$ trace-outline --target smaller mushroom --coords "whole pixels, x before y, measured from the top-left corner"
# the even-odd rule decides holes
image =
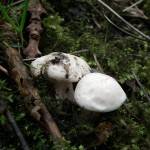
[[[31,63],[31,71],[33,75],[33,76],[37,77],[40,75],[44,75],[48,77],[48,79],[54,83],[56,94],[56,98],[68,99],[72,101],[74,98],[74,94],[73,83],[77,83],[83,76],[91,72],[89,71],[91,70],[89,66],[84,60],[79,57],[69,54],[58,52],[54,52],[50,54],[36,59],[36,60]]]
[[[127,98],[125,93],[117,81],[113,78],[107,75],[100,73],[90,73],[86,75],[78,82],[78,83],[76,87],[74,97],[75,101],[79,106],[91,111],[100,112],[109,112],[117,109],[125,102],[126,98]]]

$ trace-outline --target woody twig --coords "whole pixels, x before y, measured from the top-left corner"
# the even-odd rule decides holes
[[[11,112],[9,111],[7,106],[5,102],[1,100],[0,101],[0,114],[4,114],[7,118],[14,130],[19,139],[23,150],[30,150],[30,149],[23,135],[16,122]]]
[[[41,23],[41,15],[46,13],[45,9],[42,6],[38,0],[32,0],[34,1],[30,1],[29,6],[29,11],[31,15],[30,19],[30,23],[27,27],[27,31],[29,32],[29,43],[27,47],[23,50],[23,54],[28,58],[33,58],[38,56],[42,54],[41,53],[38,47],[39,43],[40,37],[41,32],[43,31]]]
[[[59,130],[59,129],[51,115],[47,109],[40,96],[36,87],[33,86],[32,78],[30,77],[27,69],[24,65],[22,61],[22,58],[18,51],[15,49],[7,46],[3,46],[3,48],[6,52],[8,65],[9,65],[9,73],[11,77],[16,83],[20,92],[20,94],[24,97],[24,101],[25,105],[29,112],[31,116],[41,124],[46,130],[46,131],[52,135],[54,139],[61,140],[62,138],[62,136]],[[7,45],[6,42],[5,44]]]

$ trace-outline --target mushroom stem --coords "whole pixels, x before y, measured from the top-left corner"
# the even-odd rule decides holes
[[[74,92],[72,83],[63,81],[61,81],[57,82],[59,81],[55,82],[55,86],[54,84],[56,92],[56,98],[63,99],[67,99],[71,101],[74,101]]]

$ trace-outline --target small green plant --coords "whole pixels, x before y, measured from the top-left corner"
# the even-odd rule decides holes
[[[4,125],[6,122],[6,117],[5,116],[0,114],[0,125]]]
[[[72,146],[70,141],[64,140],[59,142],[54,142],[54,144],[52,148],[50,149],[53,150],[61,150],[59,149],[66,150],[84,150],[84,147],[82,145],[78,146]]]
[[[4,5],[1,1],[0,3],[0,7],[1,19],[5,21],[11,25],[15,33],[17,33],[18,37],[19,37],[21,42],[21,46],[23,46],[23,31],[26,19],[28,7],[29,2],[30,1],[26,0],[20,4],[20,7],[18,11],[18,7],[13,6],[13,0],[12,0],[10,1],[9,1],[7,5]],[[18,12],[19,10],[19,14]]]

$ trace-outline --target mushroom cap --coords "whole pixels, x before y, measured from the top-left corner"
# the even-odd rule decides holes
[[[57,98],[66,98],[70,100],[73,100],[74,98],[74,91],[73,87],[72,82],[78,82],[85,74],[90,73],[90,69],[91,70],[88,64],[82,59],[76,56],[69,54],[58,52],[53,52],[48,55],[38,58],[31,63],[31,71],[33,76],[37,77],[40,75],[44,75],[50,80],[54,83],[54,86]]]
[[[127,98],[125,93],[117,81],[113,78],[107,75],[100,73],[91,73],[86,75],[78,82],[78,83],[76,87],[74,96],[75,100],[76,103],[80,106],[88,110],[99,112],[109,112],[115,110],[121,106]]]
[[[37,60],[32,61],[30,69],[33,76],[36,77],[40,76],[41,74],[42,68],[45,63],[46,63],[49,56],[50,55],[47,55],[43,56],[39,58],[35,59]]]
[[[33,76],[37,77],[38,76],[41,74],[46,74],[50,79],[54,79],[58,81],[59,81],[78,82],[85,74],[90,73],[90,68],[88,64],[82,59],[79,57],[69,54],[58,52],[54,52],[50,54],[39,58],[38,58],[31,63],[31,71],[33,75]]]
[[[46,70],[48,77],[52,79],[56,79],[58,81],[78,82],[85,74],[90,73],[90,68],[88,64],[82,59],[76,56],[70,54],[62,53],[55,52],[55,53],[50,54],[54,57],[51,59],[49,59],[49,61],[46,66]]]

